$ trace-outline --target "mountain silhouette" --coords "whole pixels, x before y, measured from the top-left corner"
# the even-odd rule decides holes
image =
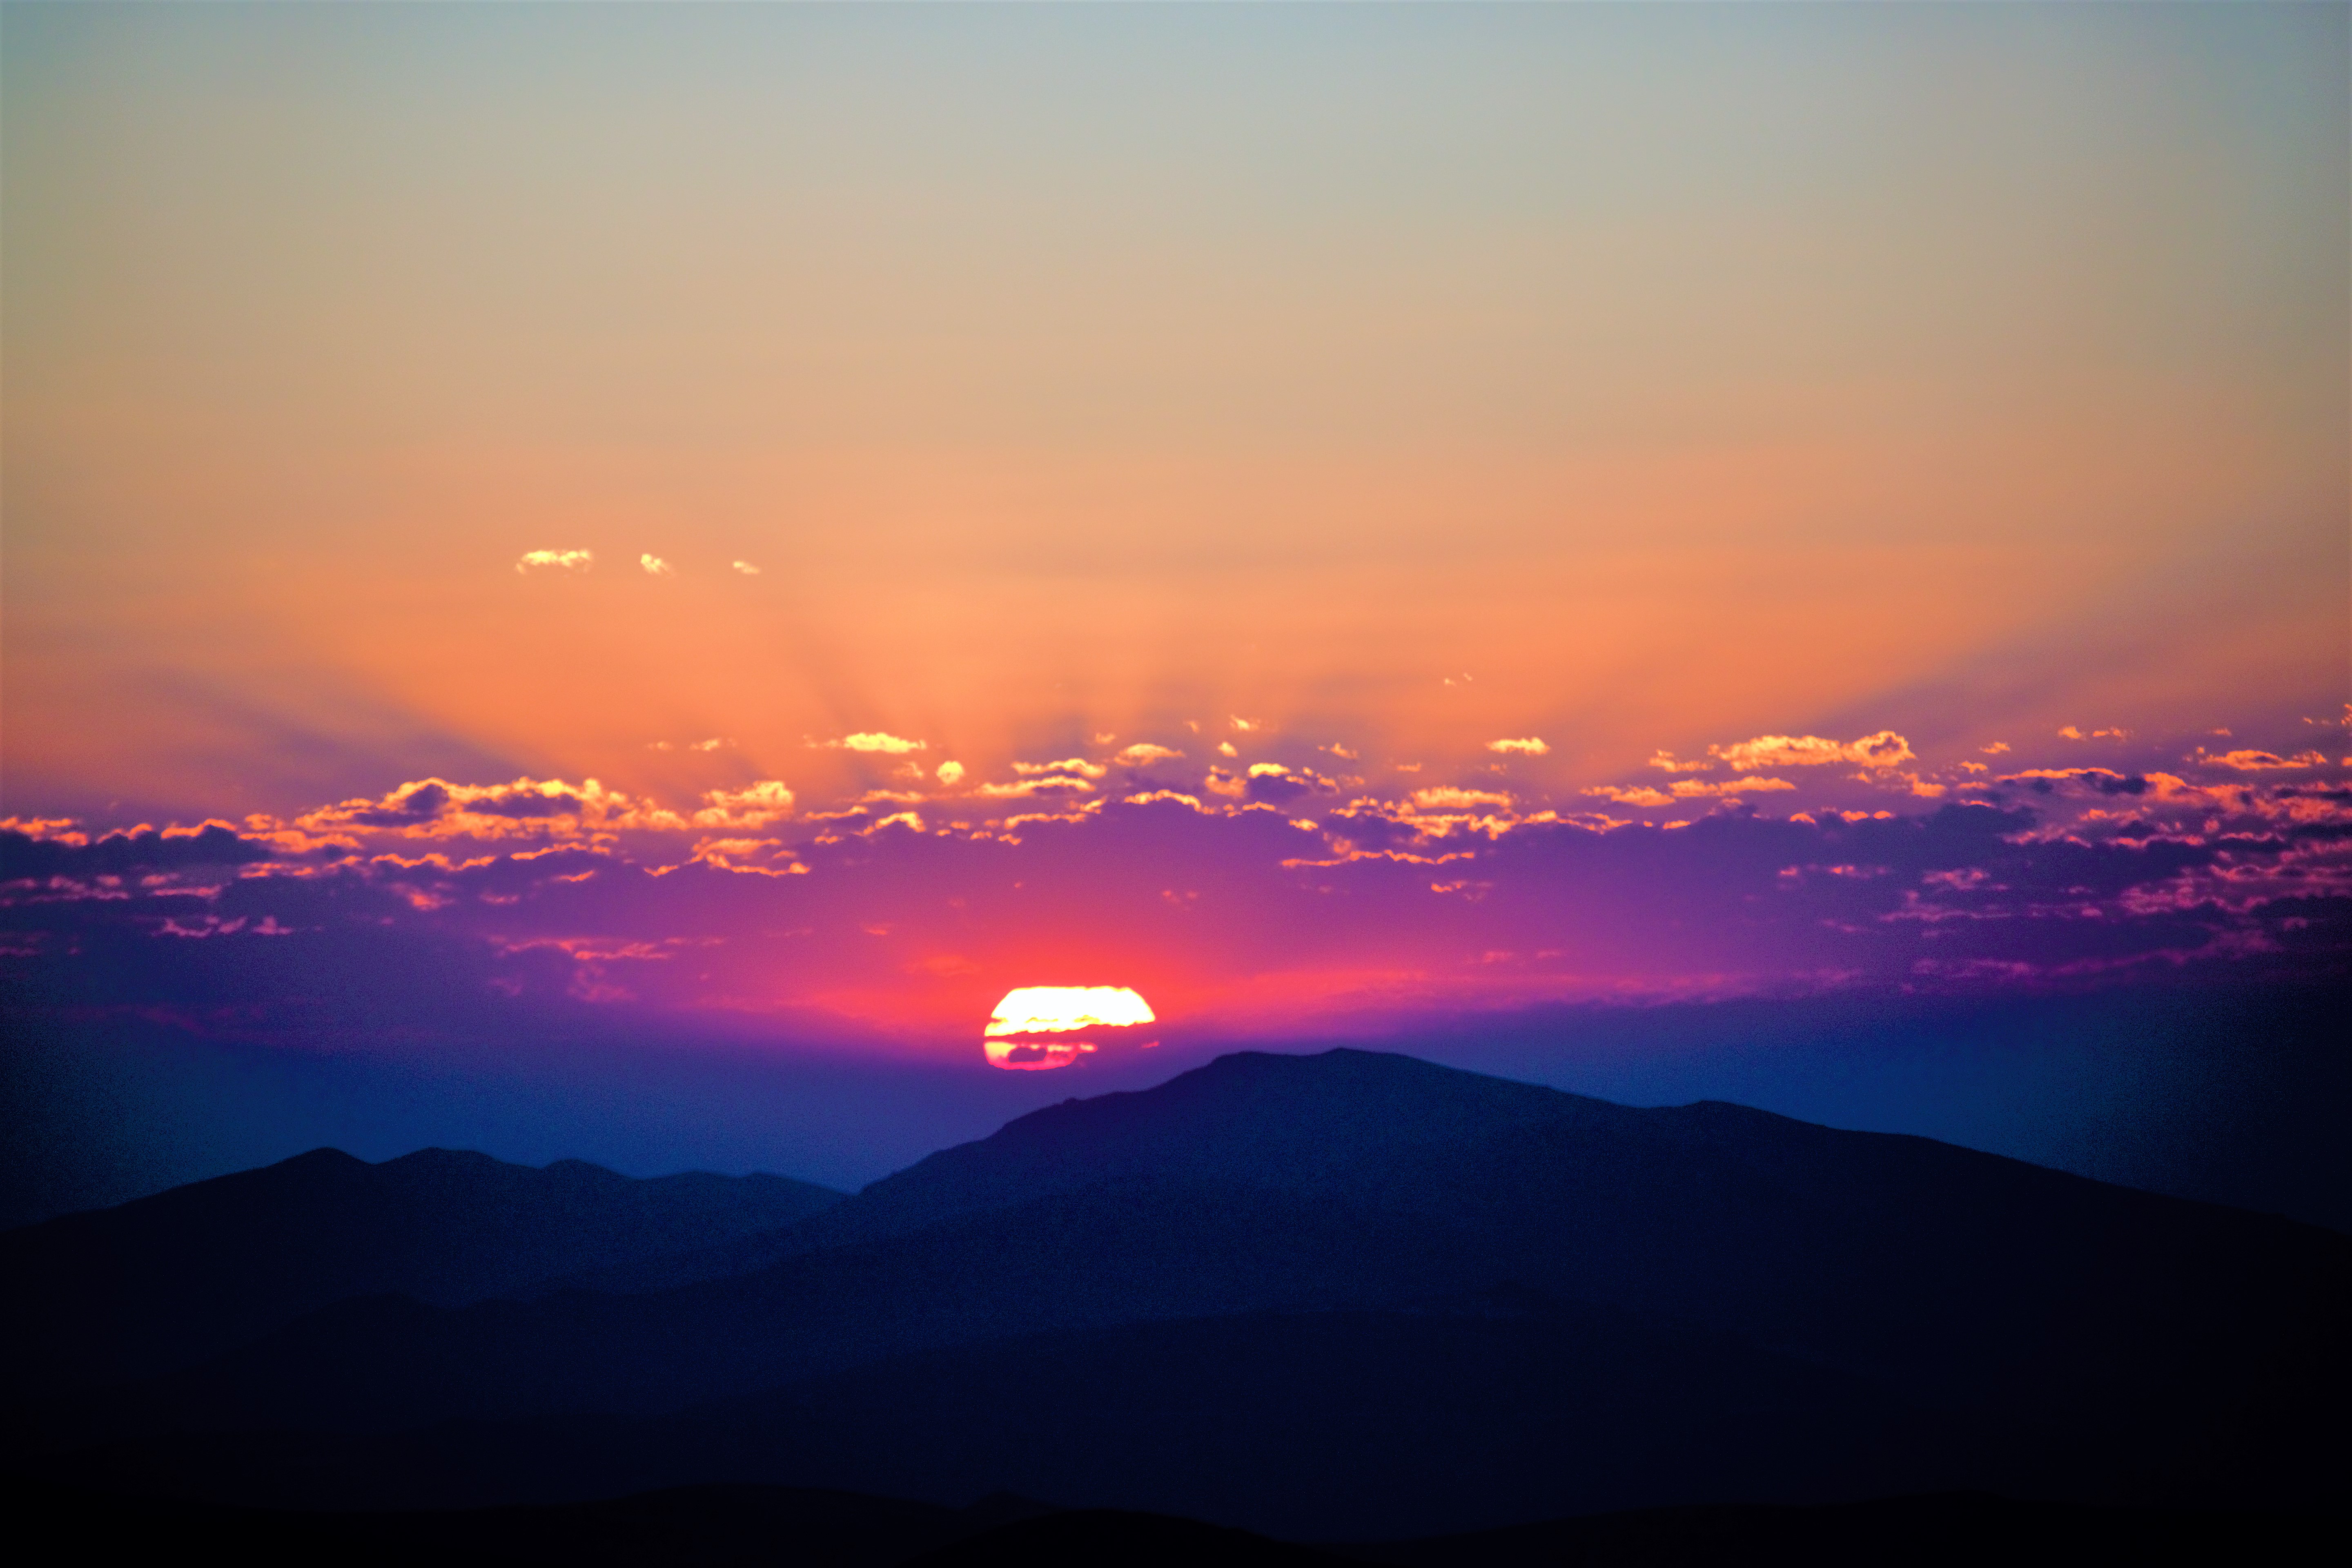
[[[1972,1486],[2070,1495],[2313,1501],[2342,1485],[2343,1321],[2352,1321],[2352,1240],[2277,1219],[2135,1192],[1917,1138],[1838,1131],[1726,1104],[1642,1110],[1372,1052],[1230,1056],[1150,1090],[1064,1102],[919,1164],[803,1219],[612,1266],[640,1283],[458,1304],[392,1297],[343,1300],[198,1366],[47,1407],[47,1445],[104,1443],[57,1473],[132,1475],[188,1496],[348,1507],[569,1500],[718,1479],[831,1487],[952,1502],[1003,1487],[1064,1504],[1181,1514],[1298,1539],[1433,1534],[1609,1509],[1728,1500],[1811,1501]],[[652,1289],[733,1256],[748,1268]]]
[[[478,1153],[429,1149],[375,1165],[325,1148],[268,1167],[190,1184],[110,1209],[72,1215],[0,1234],[0,1277],[38,1283],[0,1300],[0,1332],[10,1346],[8,1388],[15,1395],[125,1381],[210,1359],[340,1300],[392,1293],[448,1308],[530,1287],[535,1281],[778,1226],[822,1210],[843,1194],[771,1174],[732,1178],[698,1173],[640,1181],[573,1159],[533,1170]]]

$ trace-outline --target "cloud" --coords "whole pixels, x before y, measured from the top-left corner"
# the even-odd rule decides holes
[[[1012,766],[1015,773],[1026,776],[1039,776],[1061,773],[1074,774],[1095,780],[1102,779],[1108,772],[1107,767],[1078,758],[1042,763],[1013,762]]]
[[[761,574],[761,569],[747,561],[737,560],[730,562],[730,569],[740,574],[748,576],[757,576]]]
[[[1308,769],[1293,770],[1276,763],[1253,763],[1243,781],[1242,797],[1255,803],[1281,805],[1315,793],[1331,793],[1338,787],[1331,780]]]
[[[762,779],[738,790],[714,790],[704,794],[705,806],[694,813],[691,819],[696,826],[731,829],[763,826],[792,816],[795,802],[794,795],[782,781]]]
[[[2059,784],[2074,784],[2105,796],[2137,796],[2147,794],[2152,786],[2150,779],[2141,774],[2123,774],[2108,769],[2093,767],[2063,770],[2031,769],[1998,777],[2001,784],[2022,784],[2041,794],[2048,794]]]
[[[845,750],[866,753],[905,754],[928,749],[927,743],[919,740],[910,740],[878,731],[853,733],[838,739],[810,742],[812,746],[825,749]]]
[[[1263,731],[1266,726],[1261,721],[1254,721],[1235,715],[1229,718],[1234,731],[1244,732],[1254,732]]]
[[[458,784],[436,777],[404,784],[379,798],[349,800],[312,810],[275,826],[281,847],[310,848],[327,843],[355,846],[358,836],[379,831],[408,838],[532,838],[558,840],[624,831],[674,831],[686,826],[684,817],[652,802],[606,788],[593,777],[576,784],[559,780],[518,779],[505,784],[484,785]]]
[[[270,846],[244,837],[229,823],[207,822],[195,828],[167,827],[162,830],[143,826],[128,832],[108,833],[91,842],[67,819],[50,819],[21,824],[14,819],[0,826],[0,883],[62,878],[124,877],[144,871],[174,870],[197,867],[234,867],[261,863],[276,858]]]
[[[1499,739],[1487,742],[1486,750],[1499,753],[1517,753],[1536,756],[1547,754],[1550,749],[1546,742],[1538,738],[1529,737],[1519,739]]]
[[[961,782],[965,775],[966,770],[961,763],[951,760],[940,762],[936,771],[936,777],[942,784],[952,786]]]
[[[1599,785],[1585,788],[1584,795],[1608,799],[1616,804],[1645,807],[1664,806],[1674,803],[1674,796],[1656,789],[1645,786],[1626,786]]]
[[[1797,787],[1790,782],[1776,778],[1764,777],[1708,782],[1688,779],[1676,779],[1668,787],[1673,796],[1681,798],[1717,797],[1793,790]]]
[[[1140,742],[1129,745],[1116,754],[1114,761],[1128,766],[1142,766],[1153,762],[1181,759],[1185,754],[1179,751],[1153,743]]]
[[[986,799],[1030,799],[1044,795],[1091,792],[1095,786],[1085,779],[1058,774],[1024,778],[1009,784],[985,783],[978,786],[973,794]]]
[[[2321,752],[2310,751],[2288,758],[2267,751],[2242,749],[2219,754],[2210,753],[2200,747],[2191,761],[2201,765],[2217,766],[2242,772],[2298,770],[2326,765],[2327,759]]]
[[[1766,735],[1725,746],[1709,746],[1709,753],[1739,772],[1771,766],[1812,766],[1849,763],[1874,770],[1887,770],[1916,758],[1904,737],[1891,731],[1883,731],[1845,743],[1820,736]]]
[[[1423,788],[1413,792],[1412,798],[1415,807],[1424,811],[1441,811],[1472,809],[1482,807],[1507,808],[1512,803],[1512,796],[1504,793],[1441,785]]]
[[[1996,755],[2009,752],[2011,749],[2007,742],[1996,741],[1979,748],[1980,753],[1988,755]]]
[[[1076,776],[1030,777],[992,788],[1041,809],[960,826],[950,810],[978,792],[925,804],[919,828],[893,796],[807,813],[780,780],[709,792],[681,812],[583,780],[472,785],[429,778],[307,814],[309,837],[265,819],[104,835],[56,819],[0,829],[0,984],[16,1005],[166,1013],[195,1028],[317,1039],[400,1030],[511,1037],[501,1019],[578,1020],[581,1008],[636,1008],[651,1038],[671,1019],[786,1016],[803,1007],[865,1027],[963,1028],[976,1040],[987,1005],[907,965],[923,954],[955,953],[1001,985],[1028,981],[1038,953],[1140,955],[1244,1022],[1423,1004],[1479,1007],[1554,999],[1775,994],[1844,987],[2000,990],[2172,972],[2325,979],[2352,963],[2352,789],[2326,776],[2227,777],[2207,785],[2095,769],[2053,770],[2026,805],[1700,815],[1683,826],[1533,813],[1500,792],[1433,786],[1407,802],[1365,798],[1317,813],[1313,829],[1250,794],[1321,783],[1302,770],[1266,763],[1219,773],[1219,795],[1103,800]],[[1753,790],[1746,778],[1672,783]]]
[[[662,559],[649,553],[643,553],[640,558],[641,567],[647,574],[656,576],[675,576],[675,569]]]
[[[534,569],[550,567],[570,571],[587,571],[593,566],[593,552],[588,550],[562,550],[542,549],[527,552],[516,562],[515,570],[520,574],[527,574]]]

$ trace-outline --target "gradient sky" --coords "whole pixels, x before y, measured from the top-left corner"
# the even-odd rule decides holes
[[[16,1016],[138,1018],[238,1040],[414,1040],[495,1015],[521,1035],[585,1016],[928,1062],[973,1061],[991,1004],[1023,984],[1134,984],[1179,1037],[1282,1037],[1559,1004],[2342,978],[2352,823],[2347,13],[2342,5],[1032,7],[5,6],[5,942]]]

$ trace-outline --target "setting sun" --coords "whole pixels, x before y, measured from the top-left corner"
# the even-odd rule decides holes
[[[1033,986],[1013,989],[1000,1001],[984,1030],[984,1047],[992,1065],[1009,1069],[1042,1069],[1068,1066],[1110,1038],[1124,1042],[1135,1039],[1136,1032],[1157,1020],[1147,1002],[1132,988],[1104,986]],[[1095,1038],[1073,1038],[1076,1031],[1086,1031]]]

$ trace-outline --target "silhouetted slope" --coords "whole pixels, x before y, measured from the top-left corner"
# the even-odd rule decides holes
[[[775,1176],[725,1177],[699,1173],[639,1181],[575,1160],[531,1170],[476,1153],[431,1149],[374,1165],[324,1148],[268,1167],[195,1184],[107,1210],[68,1215],[0,1235],[0,1276],[21,1284],[0,1300],[0,1332],[10,1345],[8,1384],[16,1393],[123,1381],[210,1358],[339,1300],[393,1292],[450,1307],[529,1286],[534,1280],[779,1226],[840,1200],[831,1190]]]
[[[466,1467],[448,1463],[450,1434],[320,1447],[305,1486],[394,1486],[427,1471],[545,1498],[704,1479],[765,1479],[949,1498],[1004,1485],[1065,1502],[1153,1509],[1276,1529],[1254,1490],[1266,1476],[1333,1531],[1412,1497],[1427,1530],[1675,1499],[1800,1497],[1979,1484],[2005,1474],[2091,1496],[2116,1487],[2179,1486],[2194,1495],[2315,1498],[2342,1488],[2352,1240],[2271,1218],[2148,1195],[1919,1139],[1835,1131],[1723,1104],[1643,1111],[1379,1055],[1344,1050],[1313,1058],[1234,1056],[1150,1091],[1061,1104],[928,1161],[761,1244],[803,1249],[753,1272],[632,1297],[575,1291],[446,1310],[403,1300],[347,1300],[215,1363],[71,1411],[87,1431],[393,1431],[459,1417],[507,1422]],[[1185,1470],[1161,1441],[1184,1433],[1206,1463],[1289,1421],[1296,1439],[1242,1471]],[[199,1442],[171,1450],[226,1491],[268,1475]],[[1099,1362],[1092,1381],[1055,1375],[1082,1341]],[[1168,1364],[1192,1369],[1160,1405],[1150,1378]],[[730,1415],[687,1408],[768,1389]],[[1494,1311],[1496,1300],[1546,1300],[1542,1311]],[[635,1419],[531,1423],[564,1411]],[[1324,1343],[1360,1347],[1337,1363],[1317,1359]]]
[[[261,1565],[482,1563],[506,1567],[661,1563],[670,1568],[764,1568],[781,1562],[801,1568],[889,1568],[914,1554],[1052,1510],[1017,1499],[992,1498],[967,1510],[887,1498],[792,1488],[720,1485],[678,1489],[566,1506],[333,1513],[263,1510],[106,1494],[20,1482],[0,1484],[0,1497],[19,1539],[72,1540],[76,1556],[96,1561],[215,1559]]]
[[[2156,1506],[2117,1507],[1962,1492],[1807,1507],[1722,1505],[1611,1513],[1439,1538],[1329,1549],[1352,1560],[1410,1568],[1736,1568],[1783,1563],[1804,1568],[2084,1568],[2168,1563],[2294,1564],[2331,1563],[2340,1553],[2342,1521],[2329,1516]]]
[[[1222,1568],[1332,1568],[1347,1560],[1313,1548],[1271,1540],[1250,1532],[1161,1515],[1124,1510],[1071,1510],[1000,1527],[909,1559],[906,1568],[1045,1568],[1052,1565],[1118,1563],[1124,1568],[1161,1568],[1165,1565],[1217,1565]]]
[[[1031,1336],[893,1358],[757,1395],[651,1419],[571,1418],[370,1435],[161,1436],[62,1471],[189,1495],[286,1507],[465,1506],[506,1500],[555,1502],[706,1479],[791,1483],[954,1502],[1003,1486],[1065,1503],[1182,1513],[1295,1537],[1423,1532],[1589,1509],[1738,1496],[1811,1499],[1903,1489],[1960,1474],[1985,1482],[2035,1471],[2011,1431],[1991,1445],[1977,1427],[1911,1410],[1864,1382],[1683,1325],[1510,1292],[1401,1312],[1258,1313]],[[1969,1469],[1971,1454],[1998,1450],[1992,1474]]]
[[[1223,1568],[1234,1563],[1375,1563],[1410,1568],[1732,1568],[1783,1563],[1811,1568],[1972,1568],[1993,1563],[2032,1568],[2168,1562],[2323,1563],[2340,1556],[2337,1521],[2319,1517],[2154,1507],[2117,1508],[1955,1493],[1811,1507],[1722,1505],[1586,1516],[1476,1533],[1373,1544],[1299,1546],[1179,1518],[1126,1510],[1059,1510],[998,1497],[964,1509],[829,1491],[747,1485],[697,1486],[573,1505],[401,1512],[295,1512],[97,1494],[80,1489],[0,1483],[0,1500],[21,1540],[72,1540],[77,1554],[97,1560],[224,1559],[259,1568],[318,1564],[495,1564],[499,1568],[659,1563],[667,1568],[883,1568],[983,1564]]]

